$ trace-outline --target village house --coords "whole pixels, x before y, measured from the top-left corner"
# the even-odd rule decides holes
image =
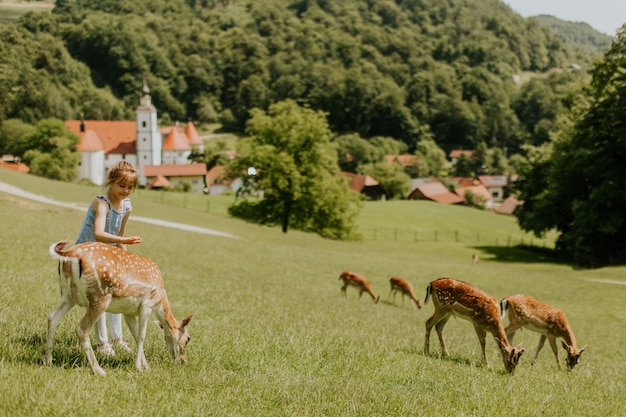
[[[178,124],[161,129],[158,125],[156,108],[152,105],[148,86],[144,82],[143,93],[136,111],[136,120],[119,121],[87,120],[66,120],[65,126],[80,137],[80,143],[76,146],[80,156],[78,169],[79,177],[88,180],[97,185],[102,185],[105,181],[107,168],[122,160],[127,160],[137,167],[139,175],[139,187],[154,186],[156,181],[162,186],[173,185],[185,181],[191,183],[193,191],[201,192],[205,187],[206,164],[190,164],[188,158],[191,152],[204,152],[204,144],[191,120],[183,127]]]

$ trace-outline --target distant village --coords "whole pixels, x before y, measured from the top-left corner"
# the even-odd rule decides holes
[[[242,185],[242,178],[226,179],[224,166],[216,166],[208,170],[205,163],[190,163],[188,158],[191,153],[204,153],[204,143],[192,121],[188,121],[184,126],[178,123],[164,128],[159,128],[156,107],[152,104],[148,86],[144,82],[143,93],[136,111],[136,120],[113,121],[95,120],[67,120],[64,125],[81,139],[76,148],[80,156],[78,176],[97,185],[104,183],[107,168],[121,160],[128,160],[138,168],[140,187],[148,189],[169,189],[183,183],[191,186],[190,192],[216,195],[226,192],[236,192]],[[435,178],[412,178],[410,190],[406,198],[430,200],[442,204],[466,204],[469,196],[482,207],[504,214],[512,214],[519,201],[512,196],[505,198],[505,188],[517,178],[504,175],[483,175],[476,179],[456,177],[446,178],[447,185]],[[369,200],[384,200],[386,196],[385,190],[374,177],[346,172],[342,172],[349,180],[349,187],[362,194]],[[413,155],[386,155],[387,163],[406,167],[417,164],[417,157]],[[0,162],[1,167],[27,172],[28,168],[7,156],[3,156]],[[471,157],[471,150],[452,150],[448,156],[453,166],[463,153]],[[237,157],[234,151],[225,151],[230,159]]]

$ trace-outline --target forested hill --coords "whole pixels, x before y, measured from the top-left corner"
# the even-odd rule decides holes
[[[537,20],[541,25],[546,27],[553,31],[556,35],[564,39],[569,45],[587,52],[590,55],[600,55],[608,50],[613,40],[611,36],[596,30],[588,24],[583,22],[577,22],[565,21],[549,15],[538,15],[531,18]]]
[[[154,102],[163,120],[219,121],[237,128],[244,125],[249,109],[291,98],[327,112],[330,125],[336,133],[355,132],[366,138],[380,135],[403,140],[412,148],[421,137],[433,137],[444,149],[454,146],[471,148],[480,142],[513,150],[528,142],[540,142],[558,113],[567,103],[571,86],[579,84],[582,75],[566,72],[544,78],[546,84],[529,86],[526,91],[514,82],[514,75],[524,72],[543,73],[571,62],[586,63],[591,59],[576,52],[535,20],[522,18],[499,0],[262,0],[58,0],[52,13],[27,14],[15,23],[0,27],[0,119],[17,118],[29,123],[48,117],[107,119],[132,117],[144,78],[148,82]],[[537,94],[543,95],[550,104],[537,109]]]

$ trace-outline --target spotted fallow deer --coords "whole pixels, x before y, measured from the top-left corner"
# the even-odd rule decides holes
[[[343,271],[339,277],[343,282],[341,289],[343,297],[347,297],[347,287],[350,286],[356,287],[359,291],[359,298],[362,296],[363,292],[368,292],[376,304],[378,303],[380,296],[375,293],[368,279],[356,273],[349,271]]]
[[[400,277],[394,276],[389,277],[390,287],[390,297],[393,292],[393,299],[395,304],[395,298],[398,291],[402,294],[402,299],[404,304],[404,295],[408,296],[416,305],[418,309],[422,309],[422,301],[416,297],[412,284]]]
[[[539,354],[547,337],[559,367],[562,368],[558,353],[556,338],[562,338],[562,345],[567,354],[566,363],[569,370],[573,369],[587,345],[578,350],[575,336],[564,313],[559,309],[546,304],[530,296],[518,294],[505,298],[501,300],[501,309],[508,317],[509,323],[505,331],[510,342],[513,338],[515,333],[519,328],[526,328],[541,334],[536,352],[533,359],[532,364],[536,363]]]
[[[499,348],[505,368],[509,374],[513,374],[524,349],[519,346],[514,347],[509,344],[502,322],[500,307],[497,299],[470,284],[459,280],[448,278],[440,278],[430,283],[427,288],[425,304],[431,296],[435,310],[434,314],[426,322],[425,345],[424,352],[429,355],[429,340],[431,329],[435,326],[444,356],[450,356],[443,335],[443,328],[452,315],[472,322],[482,349],[482,359],[487,367],[488,362],[485,350],[486,336],[487,330],[492,334]]]
[[[171,356],[177,362],[187,362],[186,347],[190,339],[186,327],[192,319],[191,315],[180,321],[176,320],[171,311],[160,270],[156,263],[149,259],[117,247],[97,242],[91,242],[75,245],[64,251],[69,242],[62,241],[51,245],[50,254],[59,261],[59,282],[61,293],[60,300],[56,308],[48,317],[48,325],[45,364],[51,366],[54,331],[61,318],[77,304],[88,309],[76,328],[76,332],[93,372],[98,375],[105,376],[105,372],[99,365],[91,345],[89,333],[96,320],[106,311],[123,314],[137,345],[136,368],[141,371],[149,368],[144,353],[144,343],[150,313],[154,313],[159,323],[164,330],[165,340]]]

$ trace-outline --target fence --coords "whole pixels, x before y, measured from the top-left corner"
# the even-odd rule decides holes
[[[548,239],[542,239],[529,235],[498,234],[498,231],[483,233],[474,233],[464,232],[457,230],[436,230],[422,229],[412,230],[400,228],[361,227],[360,231],[366,241],[421,242],[452,242],[476,245],[503,247],[511,247],[520,245],[524,246],[547,247],[553,247],[553,243]]]

